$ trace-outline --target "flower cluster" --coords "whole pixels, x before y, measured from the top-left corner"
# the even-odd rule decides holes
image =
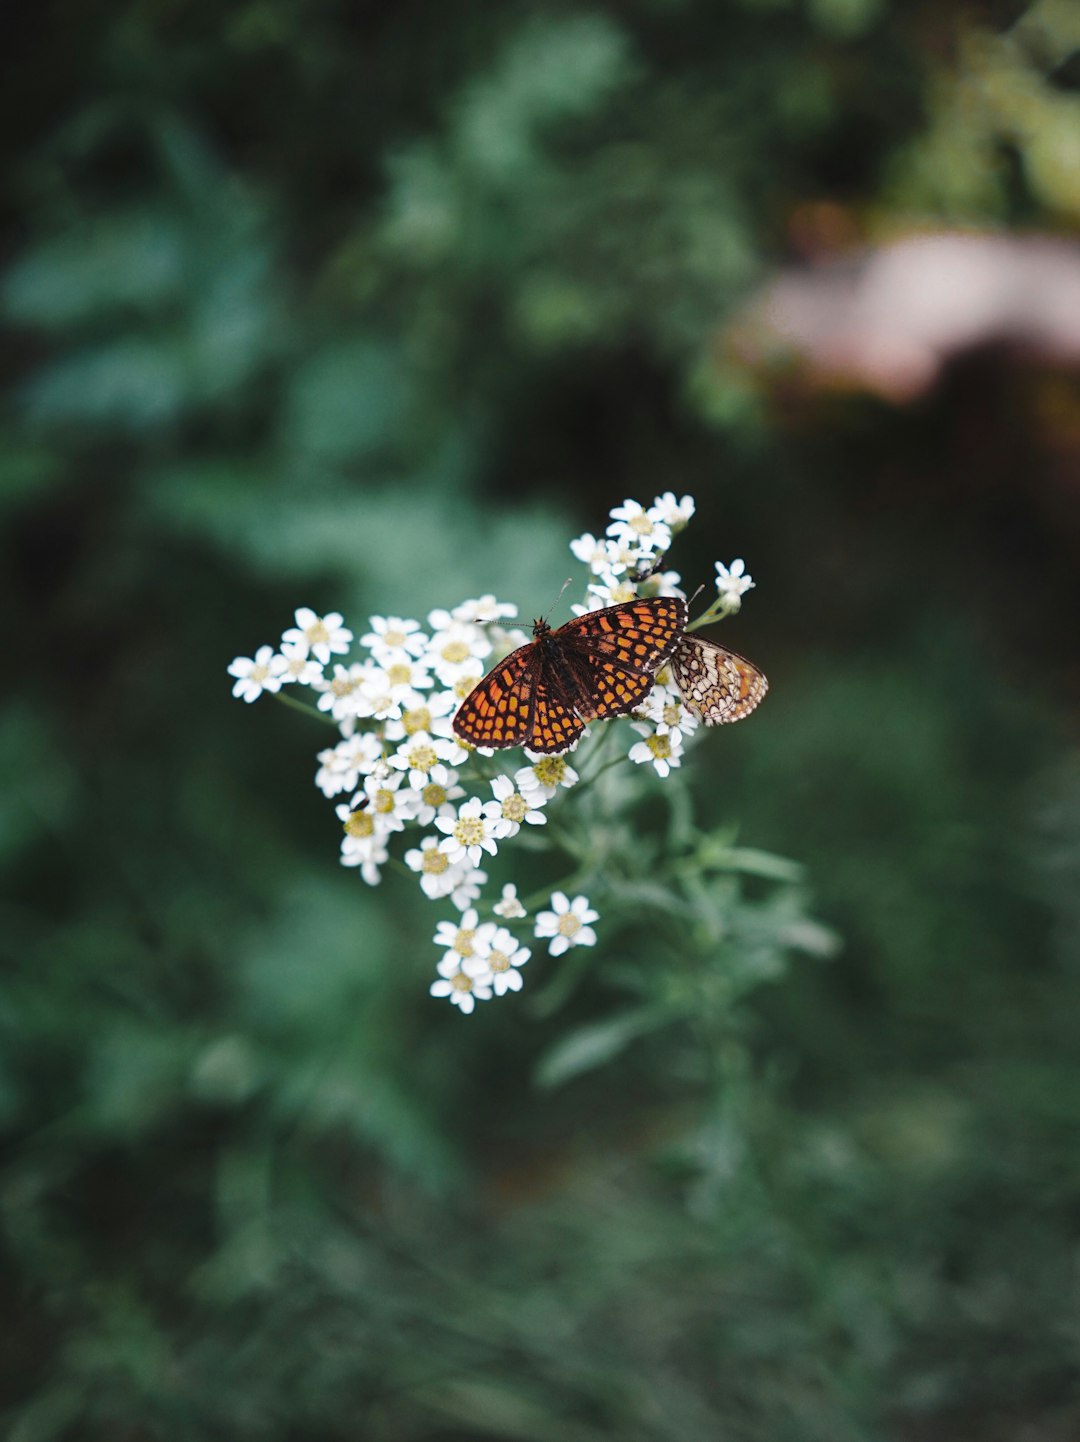
[[[358,641],[339,615],[299,608],[276,649],[268,645],[229,664],[234,696],[248,702],[286,687],[306,688],[340,737],[319,753],[315,784],[334,806],[342,828],[339,859],[374,887],[390,862],[396,835],[423,832],[394,859],[414,874],[425,896],[456,908],[460,918],[440,922],[434,940],[445,951],[430,991],[470,1013],[476,1002],[522,988],[521,969],[531,955],[513,929],[547,941],[551,956],[597,942],[592,923],[600,919],[586,896],[552,891],[549,908],[532,913],[509,883],[493,906],[481,901],[491,859],[523,830],[539,833],[551,804],[579,783],[580,774],[563,755],[499,753],[515,764],[496,771],[490,751],[475,751],[460,741],[451,727],[453,713],[490,667],[529,638],[514,624],[517,607],[487,595],[428,613],[425,625],[412,618],[373,616]],[[659,570],[673,538],[694,516],[694,500],[668,492],[647,508],[630,499],[612,511],[604,539],[585,534],[571,542],[571,551],[590,573],[578,614],[644,595],[683,595],[679,573]],[[628,761],[652,766],[661,778],[681,764],[684,742],[698,725],[664,666],[632,725]],[[717,568],[717,593],[704,619],[716,619],[737,609],[751,582],[740,560]],[[496,918],[480,922],[481,909]]]

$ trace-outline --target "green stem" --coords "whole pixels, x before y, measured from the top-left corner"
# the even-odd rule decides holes
[[[321,711],[307,705],[280,691],[274,694],[274,699],[280,703],[337,729],[337,723],[330,713]]]

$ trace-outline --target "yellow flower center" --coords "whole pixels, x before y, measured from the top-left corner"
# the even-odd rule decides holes
[[[464,973],[459,971],[451,980],[452,986],[456,989],[463,992],[467,992],[471,991],[473,983],[471,978]]]
[[[561,784],[566,772],[566,761],[561,757],[553,756],[544,758],[534,766],[535,775],[542,785],[549,786],[555,786]]]
[[[421,794],[425,805],[437,808],[442,806],[448,800],[446,789],[437,783],[432,782],[425,786]]]
[[[672,678],[670,668],[666,663],[656,673],[654,679],[656,684],[662,686],[670,686]]]
[[[669,736],[653,735],[647,739],[647,744],[654,757],[658,759],[665,759],[671,756],[671,745]]]
[[[462,958],[473,956],[474,952],[474,941],[476,933],[475,929],[459,929],[453,948]]]
[[[676,702],[672,702],[665,705],[663,709],[662,716],[663,723],[669,726],[676,726],[680,718],[680,703]]]
[[[257,664],[253,666],[249,679],[257,683],[261,683],[269,674],[269,668],[267,665]]]
[[[653,534],[653,524],[646,514],[642,513],[633,518],[629,523],[630,527],[638,534],[644,536]]]
[[[451,664],[459,664],[468,658],[470,654],[470,647],[463,641],[459,639],[448,642],[442,649],[440,653],[442,659]]]
[[[520,824],[523,820],[528,809],[527,803],[519,793],[515,792],[502,803],[502,814],[504,818],[512,822]]]
[[[406,755],[411,769],[429,772],[438,763],[438,757],[432,748],[423,743],[412,748]]]
[[[568,937],[574,936],[581,927],[582,923],[578,917],[572,912],[568,912],[560,917],[558,925],[559,934]]]
[[[358,683],[352,676],[345,674],[336,676],[332,681],[330,688],[333,694],[338,697],[344,697],[355,690]]]
[[[384,815],[393,813],[395,805],[395,793],[389,789],[381,788],[375,793],[374,802],[374,807],[377,812]]]
[[[403,662],[390,666],[387,673],[391,686],[408,685],[412,678],[412,668]]]
[[[402,724],[406,734],[410,736],[420,731],[426,731],[430,729],[431,720],[429,708],[423,707],[417,707],[404,712],[402,719]]]
[[[460,678],[454,683],[453,690],[455,696],[460,700],[464,699],[472,690],[480,678],[478,674],[469,674]]]
[[[344,830],[347,835],[354,838],[363,838],[370,837],[374,831],[374,820],[366,809],[353,811],[344,823]]]
[[[477,846],[483,841],[484,835],[483,822],[478,818],[460,818],[454,827],[454,834],[457,840],[464,846]]]
[[[510,965],[510,960],[507,954],[496,949],[491,951],[488,960],[489,968],[494,972],[503,972],[509,969]]]
[[[442,874],[447,870],[449,863],[447,855],[433,846],[423,853],[422,869],[425,874],[434,875]]]
[[[318,620],[306,629],[304,633],[310,645],[327,644],[331,638],[329,632],[322,620]]]
[[[403,647],[407,644],[407,636],[403,631],[397,630],[386,630],[382,636],[382,641],[385,646],[392,649],[399,649]]]

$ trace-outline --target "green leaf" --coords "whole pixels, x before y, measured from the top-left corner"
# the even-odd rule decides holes
[[[801,865],[786,858],[761,850],[750,848],[731,847],[723,843],[718,844],[710,837],[702,846],[699,855],[702,865],[714,870],[733,871],[779,881],[797,882],[803,879],[805,872]]]
[[[584,1072],[599,1067],[615,1058],[633,1041],[646,1033],[657,1030],[673,1021],[679,1013],[668,1006],[651,1004],[583,1027],[567,1035],[542,1058],[535,1073],[536,1084],[543,1089],[551,1089],[563,1084]]]

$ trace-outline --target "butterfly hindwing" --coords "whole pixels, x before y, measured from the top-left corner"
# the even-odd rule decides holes
[[[588,720],[613,717],[636,709],[652,689],[655,681],[655,673],[644,674],[615,665],[605,655],[574,655],[572,663],[576,670],[584,670],[587,679],[586,692],[588,700],[576,708]]]
[[[758,706],[768,690],[768,682],[763,672],[740,655],[704,638],[691,634],[683,634],[675,648],[670,661],[673,677],[688,708],[708,725],[732,723],[745,718]]]
[[[532,751],[549,754],[566,750],[579,738],[585,728],[585,723],[561,697],[560,688],[549,673],[549,668],[542,666],[535,687],[534,708],[530,740],[526,743]]]
[[[471,746],[500,748],[529,744],[535,695],[541,660],[535,642],[517,649],[495,666],[463,701],[453,719],[453,730]]]

